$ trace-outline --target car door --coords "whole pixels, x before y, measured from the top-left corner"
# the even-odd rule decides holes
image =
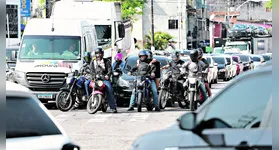
[[[237,79],[240,80],[233,83],[225,90],[220,93],[203,109],[198,113],[197,118],[197,123],[206,122],[210,120],[216,120],[211,127],[206,126],[202,133],[204,135],[223,135],[225,144],[234,146],[238,145],[242,142],[247,142],[249,145],[256,144],[260,141],[264,145],[272,145],[272,141],[271,130],[264,127],[258,128],[262,123],[263,118],[266,111],[267,105],[272,93],[272,75],[271,71],[269,72],[263,72],[256,75],[251,75],[244,78]],[[255,89],[256,85],[262,85],[259,87]],[[264,141],[262,136],[266,136]]]

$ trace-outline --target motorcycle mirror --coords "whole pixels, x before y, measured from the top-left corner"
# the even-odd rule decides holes
[[[76,70],[74,72],[74,76],[78,76],[79,72],[80,71]]]

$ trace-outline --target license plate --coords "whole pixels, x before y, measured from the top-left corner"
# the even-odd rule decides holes
[[[52,99],[53,98],[53,94],[39,94],[36,96],[40,99]]]

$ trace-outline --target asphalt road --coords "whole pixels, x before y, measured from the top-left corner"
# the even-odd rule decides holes
[[[133,141],[138,137],[145,133],[162,129],[166,128],[175,123],[177,118],[186,112],[187,110],[180,109],[179,107],[175,107],[171,108],[167,108],[160,112],[147,112],[144,108],[143,112],[139,113],[136,111],[130,112],[126,112],[127,108],[118,108],[118,113],[116,114],[99,112],[93,115],[88,114],[86,110],[82,110],[66,112],[62,112],[58,110],[50,110],[53,115],[61,125],[74,142],[80,146],[82,150],[128,150]],[[220,82],[217,84],[213,84],[211,89],[213,94],[216,94],[220,89],[224,88],[227,84],[227,82],[218,81]]]

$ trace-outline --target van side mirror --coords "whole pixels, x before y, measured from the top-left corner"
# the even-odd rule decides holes
[[[196,113],[194,112],[189,112],[185,114],[178,119],[177,120],[179,124],[179,127],[183,130],[188,130],[193,131],[191,130],[195,129],[196,125]]]
[[[14,61],[17,59],[17,51],[12,51],[12,55],[11,60]]]
[[[124,38],[125,36],[125,28],[123,23],[122,23],[118,25],[118,28],[119,38]]]

